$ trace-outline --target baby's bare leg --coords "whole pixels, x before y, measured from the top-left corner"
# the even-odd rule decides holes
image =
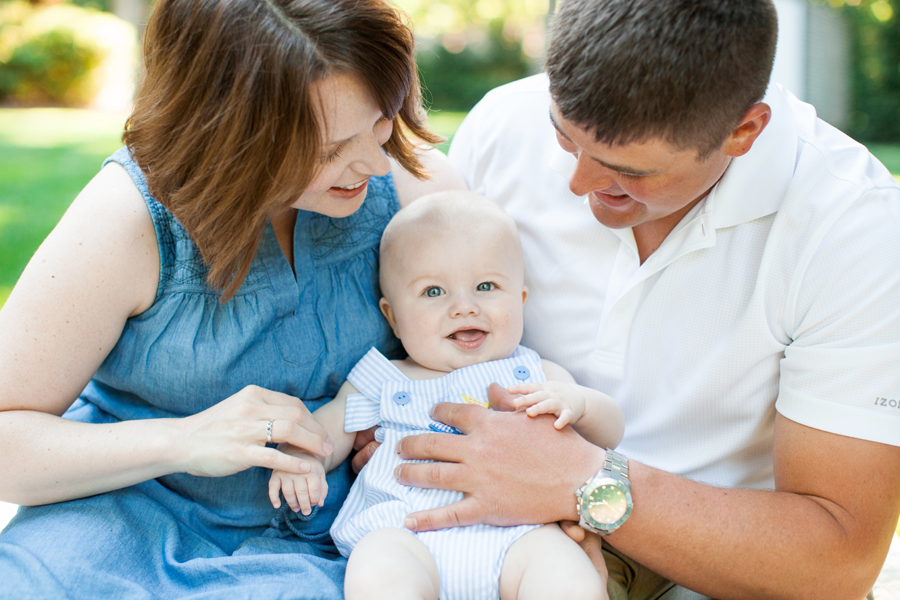
[[[439,591],[439,579],[437,566],[428,548],[410,532],[395,528],[385,528],[373,531],[362,538],[353,550],[349,558],[345,577],[344,590],[346,600],[366,599],[437,600]]]
[[[606,585],[608,576],[605,569],[600,574],[581,547],[562,532],[558,525],[546,525],[529,532],[511,545],[503,562],[500,579],[500,592],[501,600],[559,599],[568,600],[575,598],[579,600],[608,600]]]

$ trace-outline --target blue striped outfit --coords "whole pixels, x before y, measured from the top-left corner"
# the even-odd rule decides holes
[[[413,512],[442,506],[461,500],[464,494],[455,491],[420,489],[401,485],[394,480],[393,470],[401,461],[395,450],[396,443],[407,435],[452,429],[431,419],[429,410],[438,402],[487,403],[487,388],[493,381],[504,387],[514,384],[546,381],[539,355],[520,345],[510,357],[462,368],[437,379],[410,380],[389,360],[373,347],[353,369],[347,379],[361,392],[348,397],[345,418],[345,431],[352,432],[380,425],[375,436],[382,444],[358,477],[332,527],[331,534],[340,552],[346,557],[365,534],[384,527],[402,528],[405,517]],[[497,527],[484,524],[415,534],[429,548],[437,563],[441,582],[440,599],[445,600],[499,598],[499,576],[505,554],[511,544],[536,526]]]

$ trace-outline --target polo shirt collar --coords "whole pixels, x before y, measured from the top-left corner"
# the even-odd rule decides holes
[[[712,224],[717,230],[748,222],[777,212],[791,181],[795,167],[797,151],[797,130],[783,89],[777,84],[771,87],[763,100],[771,109],[771,120],[747,154],[733,159],[723,176],[706,199],[706,211],[711,217]]]
[[[785,92],[779,85],[775,84],[768,91],[763,101],[771,107],[771,119],[763,133],[759,136],[748,153],[732,160],[723,176],[700,206],[703,213],[715,229],[727,228],[772,214],[778,210],[792,177],[796,162],[797,146],[797,130],[791,115]],[[548,167],[568,179],[575,167],[576,158],[555,144],[548,161]]]

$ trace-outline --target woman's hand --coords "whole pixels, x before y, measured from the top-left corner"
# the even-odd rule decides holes
[[[185,456],[184,471],[193,475],[217,477],[230,475],[255,466],[299,474],[309,472],[309,464],[304,460],[267,446],[267,442],[284,443],[318,456],[327,456],[332,452],[333,444],[326,431],[313,417],[300,399],[255,386],[249,386],[207,410],[180,420]],[[271,420],[271,439],[266,435]]]

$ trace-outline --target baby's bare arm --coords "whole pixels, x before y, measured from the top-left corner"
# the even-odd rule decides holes
[[[564,369],[558,365],[549,361],[543,360],[541,365],[548,380],[544,383],[520,384],[508,387],[508,392],[515,394],[522,394],[515,402],[516,409],[526,409],[528,416],[536,416],[540,414],[554,414],[558,417],[555,426],[559,429],[570,424],[586,439],[597,446],[613,448],[620,442],[624,431],[624,418],[620,408],[613,399],[597,390],[576,384],[573,377]]]
[[[332,453],[323,462],[326,472],[330,471],[346,459],[352,450],[356,434],[344,432],[344,420],[346,409],[347,395],[358,393],[357,389],[348,381],[343,384],[335,398],[314,412],[313,416],[326,430],[334,445]]]

